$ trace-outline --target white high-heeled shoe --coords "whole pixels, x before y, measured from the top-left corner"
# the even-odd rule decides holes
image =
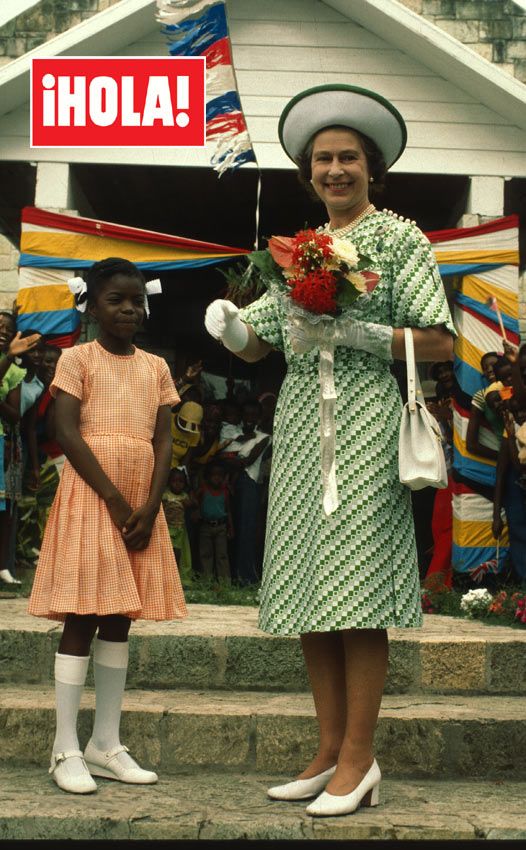
[[[336,770],[336,764],[334,766],[315,776],[307,779],[297,780],[279,786],[275,786],[267,790],[268,796],[277,800],[290,801],[305,800],[316,796],[319,792],[323,790]]]
[[[379,802],[379,785],[381,778],[381,772],[375,759],[371,767],[357,787],[353,791],[346,795],[337,796],[325,791],[307,807],[306,812],[314,816],[334,816],[352,813],[361,806],[376,806]]]

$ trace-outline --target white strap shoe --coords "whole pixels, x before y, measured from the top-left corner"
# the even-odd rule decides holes
[[[89,771],[92,775],[116,780],[131,784],[154,784],[159,780],[156,773],[141,768],[129,755],[119,758],[120,754],[129,754],[128,748],[123,745],[118,745],[106,752],[98,750],[90,740],[84,752],[84,756]]]
[[[278,786],[268,789],[267,794],[273,799],[286,801],[305,800],[315,796],[323,790],[336,770],[336,764],[334,766],[323,772],[309,779],[297,780]]]
[[[5,568],[0,571],[0,578],[5,584],[16,585],[16,586],[21,585],[21,581],[13,577],[9,569]]]
[[[307,807],[306,812],[314,816],[335,816],[349,814],[353,812],[361,806],[376,806],[379,802],[379,785],[382,775],[375,759],[371,767],[357,787],[350,794],[338,796],[325,791]]]
[[[71,793],[84,794],[92,793],[97,790],[97,786],[89,772],[81,750],[72,750],[58,753],[52,753],[51,758],[51,765],[49,769],[49,773],[57,785],[63,790]],[[68,760],[74,758],[80,759],[81,765],[77,762],[74,764],[68,764]]]

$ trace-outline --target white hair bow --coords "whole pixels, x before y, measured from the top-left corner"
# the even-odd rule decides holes
[[[87,304],[87,286],[85,281],[80,277],[75,277],[67,280],[68,287],[74,296],[76,309],[80,312],[85,312]]]
[[[149,295],[161,294],[162,292],[161,282],[160,279],[155,279],[150,281],[146,282],[145,287],[144,306],[146,317],[148,318],[150,314],[148,299]]]

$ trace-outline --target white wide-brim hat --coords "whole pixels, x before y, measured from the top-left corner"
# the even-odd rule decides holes
[[[360,87],[343,84],[329,84],[310,88],[298,94],[289,101],[281,115],[278,128],[280,142],[287,155],[295,162],[305,149],[312,136],[324,128],[335,126],[343,126],[367,136],[374,141],[382,153],[388,169],[401,155],[407,142],[407,132],[404,120],[396,108],[382,96],[374,92]]]

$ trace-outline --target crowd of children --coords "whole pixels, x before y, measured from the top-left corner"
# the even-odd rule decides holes
[[[196,575],[211,581],[226,582],[235,581],[244,585],[256,584],[261,579],[262,541],[265,532],[266,498],[270,468],[272,423],[276,397],[273,393],[266,393],[259,399],[246,397],[241,403],[233,396],[223,399],[205,399],[200,380],[202,365],[198,363],[189,367],[182,379],[175,381],[182,399],[172,412],[172,435],[173,439],[172,470],[163,502],[175,550],[180,552],[178,560],[183,581],[188,585]]]
[[[182,583],[188,586],[199,576],[208,580],[253,584],[260,580],[271,450],[272,419],[277,397],[268,391],[259,400],[246,398],[240,403],[233,394],[222,400],[206,398],[201,381],[202,362],[188,366],[181,379],[175,379],[181,401],[172,409],[171,424],[172,448],[170,479],[163,495],[163,505]],[[62,350],[44,337],[28,348],[36,338],[32,330],[17,334],[14,314],[0,313],[0,429],[0,446],[4,460],[0,485],[0,568],[0,584],[19,585],[16,563],[33,564],[38,556],[47,519],[58,485],[65,455],[55,436],[55,400],[49,391]]]
[[[472,396],[466,436],[466,449],[471,454],[496,464],[496,480],[493,492],[493,515],[492,532],[496,546],[500,546],[506,520],[509,539],[509,558],[507,562],[511,582],[526,586],[526,344],[518,348],[503,339],[504,352],[486,352],[480,360],[484,386]],[[426,571],[426,583],[431,586],[438,581],[446,587],[452,587],[453,571],[451,566],[453,517],[452,512],[453,480],[452,476],[453,440],[453,400],[455,393],[455,380],[451,364],[433,364],[430,376],[436,383],[436,397],[426,404],[438,420],[442,430],[449,481],[448,487],[435,493],[432,518],[433,554]]]

